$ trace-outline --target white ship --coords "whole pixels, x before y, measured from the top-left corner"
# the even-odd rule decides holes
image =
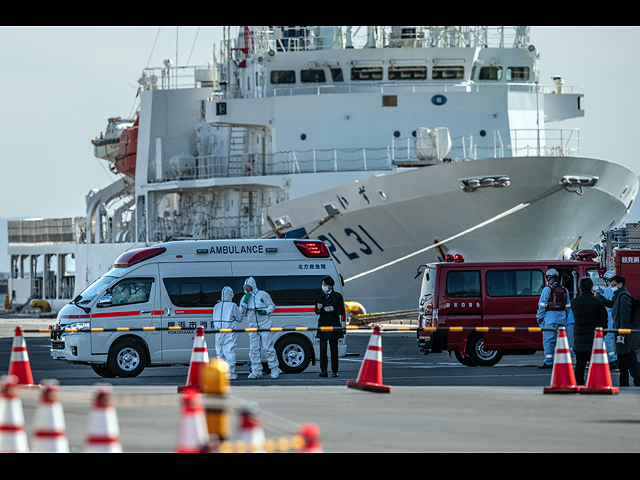
[[[370,312],[417,308],[420,280],[413,280],[418,266],[453,252],[475,261],[560,258],[576,246],[590,248],[604,231],[621,226],[638,191],[638,179],[631,170],[610,161],[580,156],[578,131],[555,128],[561,120],[583,116],[580,88],[565,86],[559,76],[540,84],[537,48],[531,43],[529,27],[311,26],[224,27],[224,42],[212,65],[183,68],[167,60],[162,68],[145,70],[140,80],[140,107],[135,119],[110,119],[106,134],[93,141],[96,156],[107,161],[119,178],[110,187],[87,195],[87,218],[9,222],[9,250],[12,268],[9,291],[15,291],[15,305],[33,298],[45,298],[56,310],[107,270],[122,251],[171,240],[250,238],[279,236],[319,238],[328,244],[346,284],[347,300],[358,301]],[[65,269],[74,256],[75,274]],[[37,274],[38,257],[43,261],[43,275]]]

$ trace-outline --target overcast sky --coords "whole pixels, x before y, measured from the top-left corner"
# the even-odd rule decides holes
[[[213,61],[213,43],[219,49],[222,37],[222,27],[42,27],[0,27],[0,190],[0,219],[69,217],[85,215],[85,196],[92,189],[105,187],[116,179],[108,170],[105,162],[94,157],[90,141],[104,131],[109,117],[134,115],[137,80],[146,66],[159,67],[165,58],[171,58],[174,64],[204,65]],[[566,86],[583,86],[585,118],[550,126],[554,128],[580,128],[581,155],[607,159],[625,165],[640,174],[640,160],[633,145],[640,130],[638,79],[640,75],[640,57],[637,52],[640,41],[640,27],[531,27],[531,41],[540,51],[541,83],[551,85],[554,74],[562,76]],[[0,240],[0,272],[9,270],[6,252],[6,233],[2,232]],[[640,208],[637,215],[629,220],[640,221]]]

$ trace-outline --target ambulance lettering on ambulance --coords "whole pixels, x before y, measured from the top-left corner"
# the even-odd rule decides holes
[[[210,254],[260,254],[264,253],[264,245],[218,245],[216,246],[212,246],[210,250]]]
[[[114,263],[115,267],[97,280],[60,311],[57,321],[62,335],[51,340],[51,356],[57,360],[90,365],[97,374],[106,378],[138,376],[147,366],[189,364],[193,347],[196,327],[201,326],[214,330],[213,308],[221,298],[221,290],[228,285],[235,293],[233,301],[237,304],[242,296],[244,280],[253,276],[258,287],[271,295],[277,308],[271,316],[273,328],[287,327],[287,331],[277,331],[274,336],[280,368],[284,373],[301,373],[319,356],[319,342],[316,338],[317,318],[314,307],[324,277],[329,275],[335,280],[335,290],[341,293],[343,283],[327,245],[317,240],[266,239],[261,240],[187,241],[171,242],[125,252]],[[249,362],[249,333],[239,331],[235,363]],[[210,358],[215,356],[215,332],[204,333]],[[339,356],[346,356],[346,337],[339,340]],[[295,331],[299,326],[306,329]]]

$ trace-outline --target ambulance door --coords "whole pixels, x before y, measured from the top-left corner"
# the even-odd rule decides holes
[[[178,364],[189,364],[195,340],[196,329],[201,326],[208,330],[213,329],[213,307],[221,298],[221,291],[224,286],[232,286],[231,262],[176,262],[176,263],[160,263],[161,291],[160,301],[163,313],[162,326],[163,363]],[[204,334],[210,359],[215,356],[215,341],[214,334]],[[170,327],[182,327],[175,330],[165,330]]]
[[[96,305],[92,310],[91,319],[91,328],[103,328],[107,329],[122,328],[160,327],[161,312],[156,303],[158,296],[158,264],[149,264],[139,268],[119,280],[105,291],[100,297]],[[137,331],[128,333],[124,331],[108,331],[100,333],[96,332],[91,334],[92,354],[108,354],[111,346],[120,337],[126,335],[140,337],[146,344],[148,348],[151,362],[156,363],[160,361],[161,343],[161,336],[159,331]]]

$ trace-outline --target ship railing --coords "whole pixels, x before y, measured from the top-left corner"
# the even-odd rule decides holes
[[[447,162],[475,160],[477,150],[473,140],[473,136],[467,137],[463,136],[451,138],[452,146],[449,152],[445,154],[441,160],[434,159],[428,160],[420,159],[415,149],[415,137],[411,136],[402,138],[393,138],[391,151],[392,153],[392,163],[396,165],[409,165],[414,164],[418,165],[435,164],[443,160]]]
[[[494,142],[493,155],[495,159],[509,156],[580,156],[580,133],[579,129],[514,129],[510,130],[494,130]]]
[[[262,221],[260,215],[255,215],[251,218],[244,216],[231,216],[217,217],[207,215],[197,221],[189,217],[185,220],[180,218],[156,218],[154,226],[151,231],[150,238],[154,241],[159,242],[183,240],[228,239],[257,238],[262,234]]]

